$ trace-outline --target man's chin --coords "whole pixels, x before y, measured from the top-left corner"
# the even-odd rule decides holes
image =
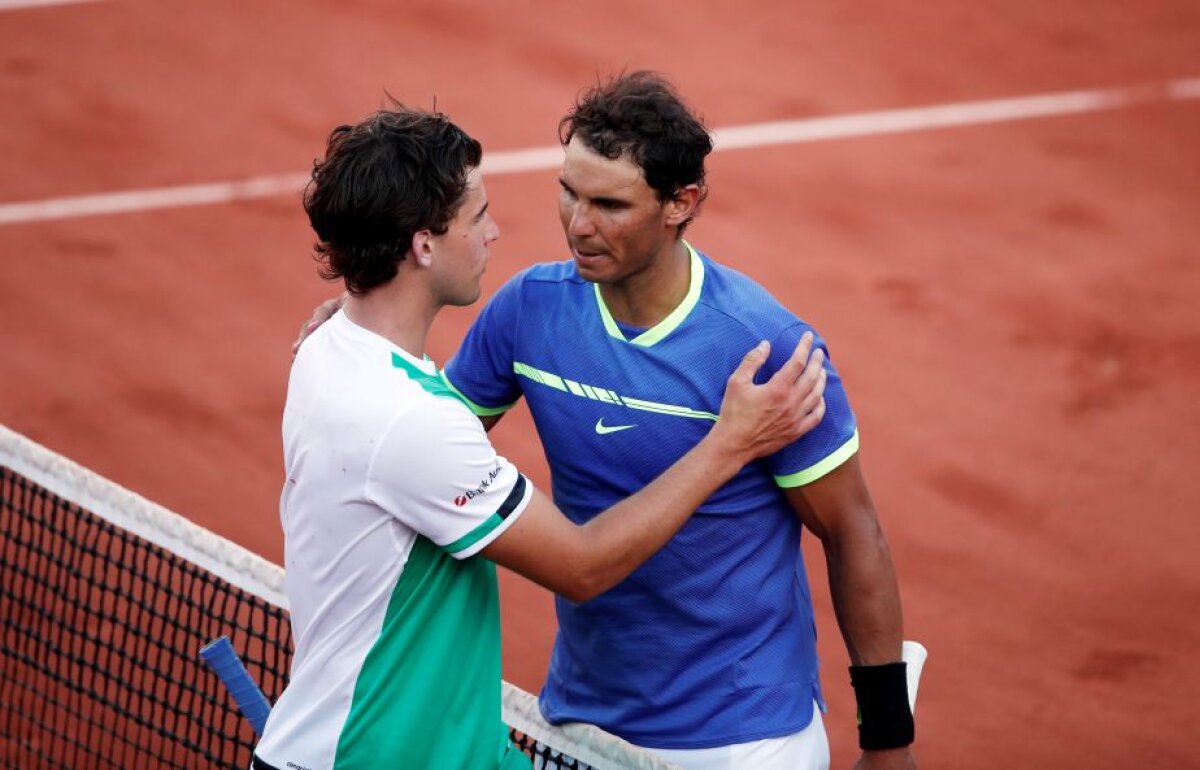
[[[468,292],[450,297],[444,302],[444,306],[455,307],[466,307],[472,305],[478,301],[482,295],[482,287],[478,285],[473,292]]]

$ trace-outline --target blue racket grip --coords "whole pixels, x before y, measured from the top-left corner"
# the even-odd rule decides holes
[[[250,722],[257,735],[262,735],[271,707],[267,699],[250,675],[235,652],[228,637],[221,636],[203,647],[200,651],[200,655],[221,680],[229,691],[243,715]]]

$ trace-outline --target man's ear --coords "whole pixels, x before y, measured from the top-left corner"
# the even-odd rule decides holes
[[[676,190],[672,198],[666,201],[665,205],[666,213],[666,225],[671,226],[678,226],[689,220],[695,213],[701,201],[702,193],[699,184],[690,184]]]
[[[412,238],[411,249],[416,264],[424,268],[430,267],[435,247],[433,234],[428,228],[414,233]]]

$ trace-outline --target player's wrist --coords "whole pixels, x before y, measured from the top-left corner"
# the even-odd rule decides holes
[[[907,664],[903,661],[879,665],[850,667],[851,683],[855,691],[859,718],[859,746],[865,751],[877,751],[903,748],[913,743],[915,730],[912,712],[909,703],[906,675]]]
[[[726,430],[719,420],[709,434],[696,445],[695,449],[703,455],[705,468],[709,473],[730,478],[753,459],[753,455],[742,440],[731,430]]]

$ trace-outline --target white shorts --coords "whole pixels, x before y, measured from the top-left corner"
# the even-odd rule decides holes
[[[654,748],[647,749],[685,770],[828,770],[830,763],[829,745],[820,710],[815,703],[813,720],[804,730],[788,736],[711,748],[682,750]]]

